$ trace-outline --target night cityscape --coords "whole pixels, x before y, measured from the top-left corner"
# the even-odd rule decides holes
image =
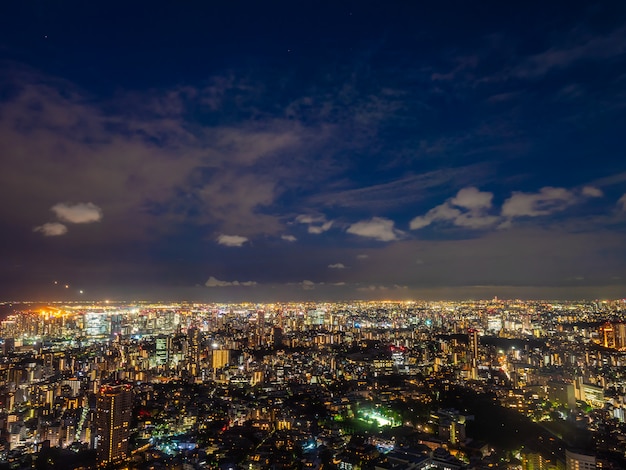
[[[488,470],[626,470],[626,3],[622,0],[495,1],[245,0],[138,1],[20,0],[0,4],[0,470]]]
[[[567,302],[492,301],[445,302],[388,302],[249,304],[62,304],[35,309],[28,305],[13,305],[19,310],[2,321],[3,352],[0,375],[3,436],[1,456],[5,468],[96,468],[229,468],[448,469],[625,468],[626,323],[622,323],[626,302]]]

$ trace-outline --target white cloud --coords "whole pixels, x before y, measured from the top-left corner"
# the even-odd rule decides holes
[[[402,234],[401,231],[394,229],[394,222],[388,219],[379,217],[373,217],[372,219],[355,223],[349,226],[346,232],[368,238],[373,238],[380,241],[391,241],[398,240]]]
[[[603,191],[598,188],[591,186],[586,186],[582,188],[581,192],[583,196],[596,198],[601,197],[604,195]]]
[[[206,281],[205,286],[210,287],[225,287],[238,286],[249,287],[257,285],[257,282],[253,281],[223,281],[218,279],[212,276]]]
[[[320,234],[325,232],[328,231],[331,227],[333,223],[332,221],[329,221],[320,226],[310,225],[308,228],[308,232],[312,234]]]
[[[217,239],[218,244],[230,247],[240,247],[244,245],[249,239],[247,237],[236,235],[229,235],[221,234]]]
[[[78,224],[97,222],[101,220],[103,215],[101,209],[93,203],[90,202],[86,203],[79,203],[75,204],[59,203],[50,208],[61,221]]]
[[[408,289],[408,286],[395,284],[393,286],[375,285],[364,286],[362,287],[357,287],[356,290],[362,292],[386,291],[393,289],[394,290],[403,290]]]
[[[456,206],[471,210],[478,210],[487,209],[492,206],[493,193],[481,191],[475,187],[467,187],[460,190],[455,197],[451,199],[451,203]]]
[[[548,187],[543,187],[539,192],[535,193],[513,192],[512,196],[503,203],[502,210],[502,215],[509,218],[527,216],[531,217],[547,215],[563,210],[572,204],[576,201],[576,196],[570,191],[564,188]]]
[[[355,257],[360,260],[368,259],[369,257],[369,255],[367,254],[359,254]]]
[[[299,223],[308,225],[308,232],[312,234],[319,234],[323,233],[327,231],[332,227],[333,223],[332,221],[328,221],[325,216],[321,215],[298,215],[295,220]]]
[[[626,193],[620,197],[617,202],[617,204],[620,208],[622,211],[626,211]]]
[[[313,281],[307,280],[303,280],[300,284],[303,289],[306,290],[311,290],[315,289],[315,284]]]
[[[328,268],[333,269],[346,269],[346,266],[342,263],[336,263],[328,265]]]
[[[409,228],[412,230],[417,230],[425,227],[431,224],[432,220],[431,220],[425,216],[418,216],[416,217],[410,221]]]
[[[305,224],[309,224],[321,222],[325,221],[325,217],[321,216],[302,215],[298,215],[295,220],[299,223]]]
[[[388,290],[388,288],[384,286],[380,285],[379,286],[375,285],[368,285],[370,286],[361,287],[357,287],[356,290],[362,292],[367,292],[380,291],[384,291]]]
[[[55,222],[53,223],[46,223],[40,226],[34,228],[33,231],[37,232],[41,232],[45,236],[58,236],[66,234],[68,230],[66,226],[60,223]]]
[[[292,242],[298,241],[297,240],[297,238],[295,236],[291,235],[281,235],[281,239],[285,241]]]
[[[462,227],[478,229],[488,227],[496,223],[499,219],[498,217],[489,215],[487,212],[492,206],[493,193],[481,191],[474,187],[468,187],[460,190],[456,196],[430,210],[424,216],[418,216],[411,220],[410,225],[410,230],[415,230],[420,229],[438,221],[449,221],[458,226]]]
[[[418,216],[411,220],[409,226],[411,230],[416,230],[427,226],[436,221],[454,220],[462,214],[460,210],[451,206],[448,202],[446,202],[430,210],[423,216]]]

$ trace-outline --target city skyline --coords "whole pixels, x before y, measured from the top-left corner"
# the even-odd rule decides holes
[[[528,2],[471,4],[449,1],[438,4],[328,2],[305,3],[205,2],[182,7],[159,1],[144,5],[63,3],[6,4],[0,7],[0,198],[0,300],[94,300],[287,301],[291,300],[531,298],[556,299],[618,299],[626,296],[626,162],[622,140],[626,94],[626,6],[621,2]]]
[[[5,468],[38,468],[44,461],[56,468],[179,468],[184,461],[191,469],[327,469],[452,470],[500,468],[510,470],[601,468],[624,469],[626,324],[624,318],[625,301],[556,302],[491,299],[486,301],[406,302],[393,301],[248,304],[190,303],[74,303],[39,309],[24,304],[0,322],[0,426],[0,464]]]

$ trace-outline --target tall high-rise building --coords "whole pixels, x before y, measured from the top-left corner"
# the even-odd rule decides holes
[[[230,350],[224,349],[212,349],[212,365],[213,369],[220,369],[224,367],[229,364],[230,360]]]
[[[600,330],[602,337],[603,342],[603,346],[609,348],[614,348],[616,344],[615,337],[615,331],[613,325],[609,322],[607,322],[601,326]]]
[[[618,322],[615,323],[607,322],[600,326],[600,332],[603,346],[608,348],[621,349],[621,350],[626,349],[626,323]]]
[[[169,354],[169,349],[168,347],[169,343],[169,339],[166,335],[161,335],[156,338],[156,344],[155,357],[157,366],[164,366],[168,364]]]
[[[202,339],[201,332],[198,328],[194,327],[187,330],[188,342],[188,360],[192,363],[198,363],[200,359],[200,354]]]
[[[282,328],[276,326],[272,328],[272,339],[274,347],[281,347],[283,342],[283,332]]]
[[[468,330],[469,342],[470,369],[470,377],[474,380],[478,379],[478,347],[479,341],[478,330],[472,328]]]
[[[123,461],[129,456],[128,446],[133,402],[133,393],[130,385],[102,386],[97,396],[96,416],[97,436],[97,465],[103,467]]]

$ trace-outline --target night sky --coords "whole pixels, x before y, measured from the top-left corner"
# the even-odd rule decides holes
[[[626,1],[614,1],[296,1],[177,1],[124,2],[28,0],[1,3],[0,20],[0,299],[130,299],[230,301],[377,299],[556,298],[622,298],[626,294]]]

